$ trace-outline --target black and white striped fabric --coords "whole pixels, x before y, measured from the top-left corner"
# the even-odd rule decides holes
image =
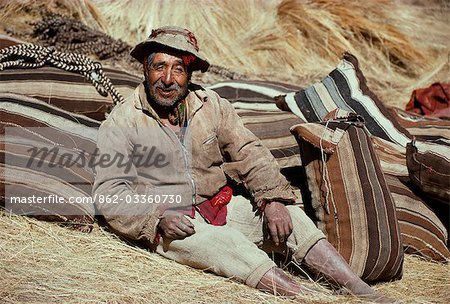
[[[290,92],[285,97],[285,101],[290,110],[304,121],[311,122],[317,122],[322,120],[326,114],[337,108],[356,113],[364,118],[369,132],[373,135],[385,140],[405,147],[410,140],[410,133],[398,123],[391,115],[388,110],[377,97],[368,87],[364,76],[359,68],[358,60],[351,54],[345,53],[342,59],[334,70],[329,73],[323,80],[297,92]]]

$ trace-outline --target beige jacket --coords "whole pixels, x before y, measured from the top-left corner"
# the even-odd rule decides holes
[[[109,226],[117,233],[133,240],[141,240],[150,244],[154,242],[159,218],[164,210],[171,207],[169,201],[162,203],[162,195],[174,195],[182,205],[199,204],[215,195],[227,182],[226,175],[245,185],[257,203],[267,200],[279,200],[292,204],[296,198],[286,179],[280,174],[280,170],[269,150],[262,146],[258,138],[245,127],[229,102],[219,96],[213,91],[191,84],[187,98],[189,123],[183,145],[171,129],[164,126],[155,112],[147,101],[144,85],[140,84],[136,89],[134,95],[115,107],[99,129],[97,145],[100,159],[114,158],[118,155],[134,155],[133,162],[125,166],[115,164],[95,166],[96,175],[93,192],[97,211],[104,216]],[[161,196],[157,204],[155,198],[159,195]]]

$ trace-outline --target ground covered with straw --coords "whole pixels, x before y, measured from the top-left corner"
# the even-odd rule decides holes
[[[1,303],[100,303],[275,303],[292,303],[300,301],[304,303],[358,303],[363,302],[353,297],[332,295],[329,289],[303,278],[295,277],[300,283],[320,290],[317,296],[308,296],[291,299],[277,297],[262,293],[238,283],[175,263],[138,247],[126,243],[96,224],[91,234],[82,233],[51,223],[42,222],[29,218],[1,213],[0,218],[0,294]],[[404,277],[400,281],[378,284],[375,288],[394,298],[402,300],[406,303],[447,303],[450,298],[450,291],[448,287],[450,276],[450,265],[427,262],[415,256],[406,255],[404,267]]]

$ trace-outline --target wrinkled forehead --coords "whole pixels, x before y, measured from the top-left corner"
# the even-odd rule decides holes
[[[177,56],[165,53],[153,53],[153,58],[148,58],[152,60],[147,61],[149,62],[156,63],[162,63],[160,62],[169,63],[176,63],[183,64],[183,61],[181,56]]]
[[[156,58],[161,59],[159,58],[171,59],[175,60],[178,59],[182,61],[182,57],[185,55],[189,54],[189,53],[169,48],[164,48],[162,47],[158,49],[151,52],[147,54],[146,58],[148,63],[149,63],[153,62]]]

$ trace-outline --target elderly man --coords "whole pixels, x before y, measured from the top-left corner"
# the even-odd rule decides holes
[[[371,299],[385,299],[357,277],[338,253],[326,240],[323,234],[295,203],[296,198],[271,154],[249,130],[245,128],[230,103],[212,91],[190,83],[192,72],[196,70],[207,71],[209,64],[200,53],[195,36],[188,30],[176,27],[163,27],[153,31],[147,40],[138,44],[130,54],[143,64],[145,81],[136,88],[135,94],[121,104],[117,105],[100,128],[98,138],[99,160],[96,170],[94,193],[97,208],[113,231],[129,239],[140,242],[165,257],[195,268],[207,270],[274,294],[290,296],[310,292],[300,286],[275,265],[265,252],[276,251],[291,256],[295,261],[304,263],[311,269],[347,288],[351,293]],[[250,194],[252,203],[239,196],[232,197],[232,191],[227,182],[232,179],[243,184]],[[101,159],[122,159],[128,157],[126,164],[110,162],[107,167]]]

